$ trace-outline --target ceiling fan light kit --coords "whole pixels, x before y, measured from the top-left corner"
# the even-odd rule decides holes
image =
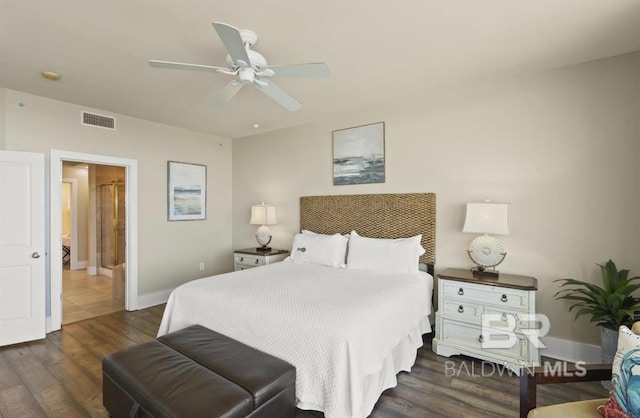
[[[231,100],[243,85],[254,84],[259,90],[289,111],[294,111],[300,109],[302,104],[271,81],[272,77],[306,78],[313,77],[328,77],[332,74],[330,68],[325,62],[268,66],[265,57],[250,48],[258,42],[258,37],[256,33],[250,30],[240,30],[230,25],[219,22],[213,22],[213,26],[218,34],[227,51],[226,62],[229,68],[154,60],[148,62],[151,67],[163,69],[176,69],[211,72],[219,74],[237,76],[237,78],[226,85],[213,100],[213,106],[223,106]]]

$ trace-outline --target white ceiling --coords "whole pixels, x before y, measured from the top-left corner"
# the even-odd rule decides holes
[[[304,123],[412,95],[427,94],[434,89],[489,80],[555,68],[640,50],[640,0],[413,0],[409,1],[361,0],[306,1],[302,0],[112,0],[108,1],[66,0],[0,0],[0,86],[82,105],[234,138]],[[326,61],[334,73],[329,79],[278,79],[277,84],[304,104],[301,110],[290,113],[251,86],[245,86],[225,108],[211,107],[212,98],[231,78],[220,74],[154,69],[146,64],[151,59],[224,66],[226,51],[211,24],[214,20],[255,31],[260,38],[254,49],[264,55],[270,65]],[[62,79],[54,83],[41,77],[40,71],[60,72]]]

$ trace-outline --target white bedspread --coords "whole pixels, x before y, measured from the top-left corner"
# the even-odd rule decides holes
[[[431,312],[432,277],[425,273],[410,275],[393,275],[333,268],[316,265],[302,265],[287,260],[270,265],[196,280],[176,288],[169,298],[159,330],[159,336],[195,324],[200,324],[289,362],[297,368],[296,392],[298,408],[324,411],[326,418],[363,417],[369,415],[383,389],[397,385],[395,374],[401,370],[408,371],[415,361],[416,349],[422,345],[422,333],[432,331],[427,317]]]

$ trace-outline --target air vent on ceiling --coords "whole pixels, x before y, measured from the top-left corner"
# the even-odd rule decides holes
[[[113,130],[115,130],[115,118],[111,117],[83,111],[82,116],[81,124],[84,125],[98,127]]]

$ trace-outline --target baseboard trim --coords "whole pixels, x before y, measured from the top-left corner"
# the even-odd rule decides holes
[[[167,302],[171,293],[174,289],[167,289],[155,292],[141,295],[138,296],[138,309],[143,309],[165,303]]]
[[[112,278],[113,274],[112,269],[105,268],[101,267],[98,267],[98,274],[107,277]]]
[[[547,348],[541,349],[539,351],[541,356],[544,356],[560,360],[572,362],[582,361],[589,364],[602,362],[601,357],[601,347],[597,345],[576,342],[564,339],[547,336],[541,339]]]
[[[97,275],[97,267],[95,266],[88,266],[87,269],[87,274],[93,276]]]

